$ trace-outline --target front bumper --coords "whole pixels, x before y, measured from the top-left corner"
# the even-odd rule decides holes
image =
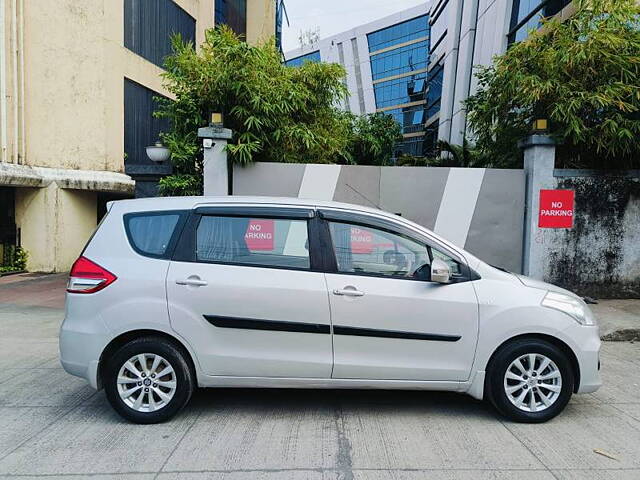
[[[576,325],[569,330],[571,331],[564,331],[571,337],[574,342],[573,349],[577,359],[580,372],[580,379],[576,393],[592,393],[599,389],[602,384],[600,373],[600,352],[601,342],[599,336],[599,328],[596,326],[588,326]]]

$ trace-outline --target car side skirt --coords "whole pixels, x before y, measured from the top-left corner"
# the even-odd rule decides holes
[[[297,388],[320,389],[389,389],[412,390],[438,390],[445,391],[466,392],[469,387],[469,382],[444,381],[383,380],[355,379],[294,378],[272,377],[239,377],[198,375],[198,383],[200,387],[250,388]]]

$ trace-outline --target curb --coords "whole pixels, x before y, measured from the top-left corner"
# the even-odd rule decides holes
[[[608,334],[602,336],[601,339],[603,341],[618,342],[629,342],[640,341],[640,329],[630,328],[632,329],[625,329],[617,330]]]

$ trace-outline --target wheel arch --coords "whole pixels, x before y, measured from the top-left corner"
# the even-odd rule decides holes
[[[561,350],[567,355],[573,372],[575,381],[574,384],[573,393],[577,393],[580,383],[580,367],[577,357],[569,345],[560,339],[551,335],[539,333],[527,333],[508,338],[499,345],[492,353],[486,365],[485,370],[487,373],[484,380],[484,391],[488,393],[487,384],[490,378],[489,373],[492,367],[492,364],[499,351],[507,345],[517,340],[528,339],[543,340],[555,346]]]
[[[106,359],[108,358],[121,347],[132,340],[145,337],[159,337],[169,341],[177,347],[183,354],[191,370],[193,377],[197,383],[197,373],[195,360],[189,349],[181,340],[172,335],[160,330],[146,329],[139,329],[122,333],[110,341],[103,350],[100,356],[97,371],[97,385],[98,389],[102,389],[103,370],[106,364]]]

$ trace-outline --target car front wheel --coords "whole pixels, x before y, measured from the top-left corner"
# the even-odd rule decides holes
[[[499,412],[513,420],[520,422],[535,423],[544,422],[556,416],[564,409],[571,397],[574,387],[574,374],[569,360],[565,352],[551,343],[540,339],[519,339],[508,344],[498,351],[489,368],[488,390],[489,399]]]
[[[160,337],[147,337],[133,340],[124,345],[106,363],[104,383],[107,398],[114,409],[124,418],[136,423],[148,424],[162,422],[174,416],[190,399],[193,389],[193,380],[191,371],[183,353],[172,343]]]

